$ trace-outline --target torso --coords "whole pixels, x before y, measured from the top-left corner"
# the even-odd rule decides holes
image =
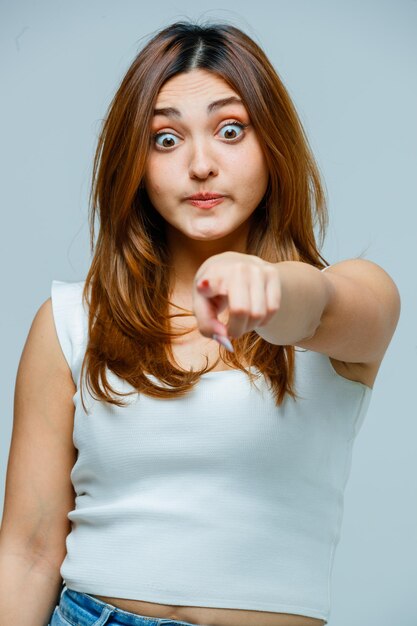
[[[150,617],[170,619],[188,622],[194,624],[212,626],[321,626],[325,624],[324,620],[292,614],[247,610],[188,606],[168,605],[143,601],[101,596],[96,595],[95,597],[126,611]],[[216,341],[204,337],[196,331],[173,341],[172,348],[177,364],[185,369],[202,368],[205,364],[205,355],[209,358],[210,364],[216,361],[219,355],[219,347]],[[380,363],[370,367],[366,367],[349,364],[330,358],[330,362],[337,373],[347,379],[357,381],[372,387],[378,371]],[[212,371],[224,371],[229,368],[221,360]],[[186,318],[179,318],[181,322],[181,328],[185,328]],[[195,319],[191,318],[188,324],[195,323]],[[220,314],[219,319],[224,322]]]

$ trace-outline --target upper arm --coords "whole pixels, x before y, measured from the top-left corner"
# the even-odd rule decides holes
[[[328,302],[321,319],[320,323],[313,336],[297,343],[300,347],[319,352],[346,363],[365,364],[377,363],[381,361],[393,336],[399,319],[401,306],[400,296],[397,286],[387,272],[374,262],[363,259],[351,259],[334,264],[322,274],[328,288]]]
[[[13,429],[7,470],[4,509],[0,538],[2,547],[8,551],[32,553],[47,559],[55,566],[61,563],[65,555],[65,539],[71,529],[67,514],[74,506],[74,493],[70,477],[71,470],[76,460],[76,450],[72,441],[74,410],[73,397],[76,390],[68,364],[63,353],[57,336],[50,298],[41,305],[35,316],[25,343],[19,364],[15,384]]]

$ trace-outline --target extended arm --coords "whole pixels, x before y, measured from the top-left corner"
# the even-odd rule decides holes
[[[281,283],[281,306],[266,326],[256,328],[256,332],[268,342],[278,345],[295,345],[326,354],[331,357],[349,363],[370,363],[382,357],[389,343],[397,325],[400,313],[400,297],[397,287],[385,270],[375,263],[361,259],[352,259],[337,263],[324,272],[306,263],[289,261],[277,264]]]

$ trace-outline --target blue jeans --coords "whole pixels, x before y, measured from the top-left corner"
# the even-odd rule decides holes
[[[122,626],[120,625],[130,626],[199,626],[188,622],[169,619],[143,616],[122,610],[104,602],[87,594],[63,587],[59,602],[51,616],[48,626]]]

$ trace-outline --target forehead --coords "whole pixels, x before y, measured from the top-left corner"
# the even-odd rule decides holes
[[[205,101],[213,98],[213,96],[220,98],[228,97],[233,95],[239,97],[238,93],[221,77],[208,71],[199,69],[195,69],[188,72],[178,74],[168,80],[161,88],[158,94],[157,101],[158,106],[168,105],[174,103],[185,102],[191,98],[198,100]]]

